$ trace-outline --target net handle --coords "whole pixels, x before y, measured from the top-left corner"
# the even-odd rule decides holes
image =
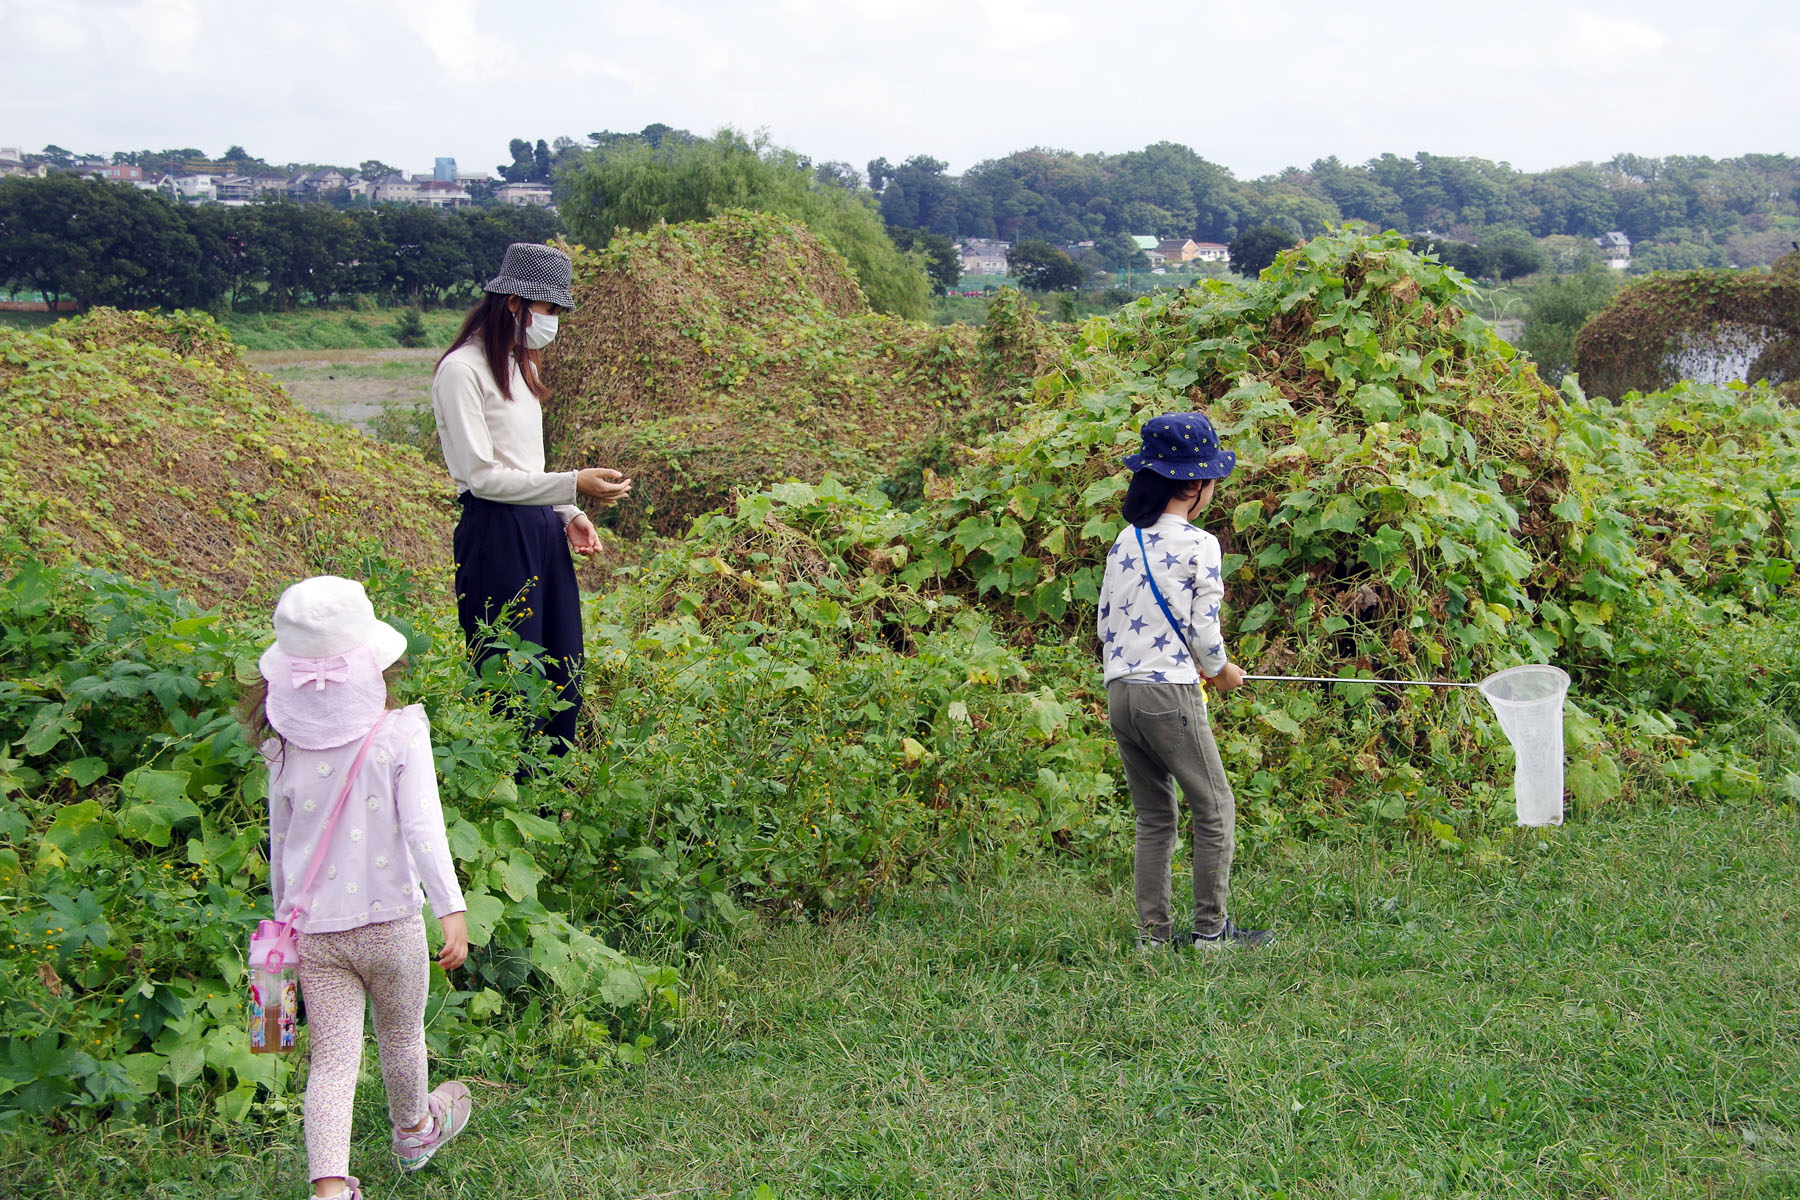
[[[1361,678],[1306,677],[1279,675],[1259,675],[1247,674],[1242,677],[1246,680],[1281,682],[1390,685],[1395,686],[1426,686],[1446,688],[1479,688],[1480,684],[1474,683],[1443,681]]]

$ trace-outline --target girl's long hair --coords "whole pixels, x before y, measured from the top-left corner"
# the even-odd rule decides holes
[[[1121,504],[1121,515],[1130,523],[1140,528],[1148,528],[1154,525],[1172,500],[1188,487],[1197,484],[1204,488],[1204,480],[1177,481],[1146,468],[1135,471]]]
[[[524,340],[524,323],[518,320],[508,306],[509,295],[488,291],[466,317],[455,339],[438,361],[439,365],[453,352],[468,342],[477,342],[481,347],[494,379],[504,398],[511,400],[511,364],[516,361],[528,388],[539,401],[547,400],[550,392],[541,380],[541,352],[526,347]],[[529,310],[529,304],[521,298],[522,309]]]

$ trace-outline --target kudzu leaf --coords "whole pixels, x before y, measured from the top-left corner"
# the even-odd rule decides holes
[[[39,756],[47,753],[62,741],[72,730],[72,723],[65,721],[65,708],[59,704],[45,704],[37,710],[23,740],[23,748],[28,755]]]
[[[112,829],[98,800],[88,800],[76,804],[62,806],[50,828],[43,835],[40,845],[58,853],[69,863],[78,867],[89,864],[97,853],[113,844]]]
[[[503,916],[505,905],[499,898],[483,893],[465,894],[466,911],[465,918],[469,933],[470,944],[478,946],[486,945],[491,939],[495,928]]]
[[[483,845],[479,830],[469,822],[458,819],[451,823],[447,831],[449,846],[453,857],[459,860],[474,861],[480,857]]]
[[[121,795],[131,803],[121,808],[115,818],[121,835],[159,847],[169,846],[173,826],[201,818],[200,809],[185,795],[191,778],[187,772],[154,770],[142,767],[126,776]]]
[[[536,896],[536,884],[542,873],[527,853],[516,849],[506,861],[495,864],[493,870],[507,895],[516,901],[523,901]]]
[[[1571,797],[1580,804],[1592,807],[1617,797],[1622,789],[1621,774],[1616,761],[1609,755],[1602,754],[1593,760],[1581,759],[1570,766],[1568,773],[1568,786]]]
[[[104,759],[90,756],[70,761],[62,766],[61,772],[73,780],[79,787],[87,787],[106,774],[108,766]]]
[[[1291,737],[1298,737],[1301,732],[1301,728],[1297,721],[1282,710],[1276,709],[1258,714],[1258,719],[1278,731]]]
[[[553,843],[562,841],[562,833],[560,827],[553,822],[531,814],[524,814],[508,808],[504,814],[526,838]]]

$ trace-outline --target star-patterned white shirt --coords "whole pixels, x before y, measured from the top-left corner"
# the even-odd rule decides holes
[[[1189,684],[1218,675],[1228,660],[1219,621],[1224,598],[1221,549],[1215,536],[1167,512],[1152,527],[1141,530],[1144,547],[1140,548],[1137,527],[1127,524],[1109,550],[1097,613],[1097,634],[1101,642],[1105,682],[1122,679],[1138,682]],[[1146,569],[1154,572],[1155,584],[1186,636],[1178,638],[1147,582]]]

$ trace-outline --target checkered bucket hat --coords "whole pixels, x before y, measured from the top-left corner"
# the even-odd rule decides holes
[[[1188,412],[1164,414],[1147,420],[1141,430],[1141,452],[1124,457],[1124,466],[1134,471],[1147,468],[1170,479],[1181,480],[1222,478],[1230,474],[1236,463],[1236,454],[1221,447],[1210,420],[1204,414]]]
[[[572,278],[572,261],[566,253],[552,246],[532,243],[514,243],[507,248],[499,274],[485,285],[484,291],[518,296],[531,301],[547,301],[569,311],[575,307],[571,292]]]

